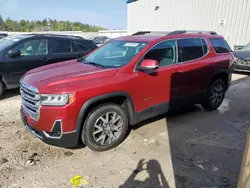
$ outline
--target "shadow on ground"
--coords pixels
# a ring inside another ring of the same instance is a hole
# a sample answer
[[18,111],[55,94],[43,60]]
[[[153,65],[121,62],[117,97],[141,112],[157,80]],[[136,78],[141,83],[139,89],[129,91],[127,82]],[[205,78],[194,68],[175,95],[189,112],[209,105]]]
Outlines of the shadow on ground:
[[20,95],[20,93],[19,89],[14,89],[10,90],[5,90],[3,95],[0,99],[1,100],[7,99],[12,97]]
[[[123,185],[119,186],[119,188],[127,188],[131,187],[142,188],[152,187],[163,188],[169,188],[169,186],[164,175],[160,165],[158,161],[156,160],[152,160],[146,161],[143,159],[141,159],[138,163],[137,167],[135,168],[129,178],[125,181]],[[147,178],[144,180],[137,180],[136,177],[139,173],[142,173],[142,171],[146,171],[148,174],[148,178]]]
[[[154,122],[163,118],[166,118],[170,149],[174,175],[175,179],[175,184],[177,188],[224,187],[236,187],[241,163],[246,135],[247,123],[240,123],[243,120],[230,116],[230,112],[222,114],[220,110],[212,112],[206,112],[199,106],[190,106],[171,112],[166,115],[151,119],[143,122],[132,129],[138,129],[147,124]],[[169,187],[168,183],[156,185],[152,183],[150,184],[150,177],[156,177],[149,174],[152,172],[148,172],[149,178],[141,183],[145,188],[150,187]],[[137,167],[133,174],[126,180],[126,185],[130,185],[133,184],[136,188],[138,182],[133,180],[137,173],[141,171],[141,167]],[[161,165],[155,162],[155,168]],[[164,164],[162,163],[163,168],[164,168]]]

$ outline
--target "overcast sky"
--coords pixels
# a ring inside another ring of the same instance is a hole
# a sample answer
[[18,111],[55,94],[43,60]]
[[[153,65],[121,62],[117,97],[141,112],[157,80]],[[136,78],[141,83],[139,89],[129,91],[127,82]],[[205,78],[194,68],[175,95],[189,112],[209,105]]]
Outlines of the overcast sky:
[[5,20],[8,17],[15,20],[19,20],[23,19],[28,20],[40,20],[46,18],[61,20],[78,21],[90,24],[95,25],[101,26],[110,29],[126,29],[126,0],[0,0],[0,13]]

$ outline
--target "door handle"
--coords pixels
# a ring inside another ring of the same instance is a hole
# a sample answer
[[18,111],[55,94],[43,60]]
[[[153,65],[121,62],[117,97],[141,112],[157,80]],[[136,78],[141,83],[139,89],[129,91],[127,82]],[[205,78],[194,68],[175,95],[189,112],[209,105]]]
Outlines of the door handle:
[[183,70],[181,70],[177,69],[176,71],[175,69],[175,73],[183,73]]

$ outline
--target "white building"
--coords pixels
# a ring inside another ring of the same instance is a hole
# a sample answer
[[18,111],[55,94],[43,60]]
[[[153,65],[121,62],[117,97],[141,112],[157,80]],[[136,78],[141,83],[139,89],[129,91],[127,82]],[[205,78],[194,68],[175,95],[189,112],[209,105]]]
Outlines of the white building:
[[232,47],[235,45],[244,45],[250,42],[250,0],[128,0],[127,5],[127,24],[128,34],[132,34],[139,31],[162,31],[185,30],[203,30],[214,31],[221,35],[223,35]]

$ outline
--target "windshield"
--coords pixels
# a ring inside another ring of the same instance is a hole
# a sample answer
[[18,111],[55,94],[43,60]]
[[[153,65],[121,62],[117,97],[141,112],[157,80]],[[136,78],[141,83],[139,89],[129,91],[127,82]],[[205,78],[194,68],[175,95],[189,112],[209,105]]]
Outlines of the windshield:
[[250,50],[250,43],[248,44],[241,49],[242,50]]
[[84,63],[93,63],[100,66],[105,67],[120,67],[125,65],[129,63],[135,55],[141,51],[147,44],[146,42],[130,42],[126,41],[112,40],[86,57]]
[[14,44],[15,43],[19,41],[24,38],[26,37],[23,36],[10,36],[2,38],[0,40],[0,51],[1,51],[7,47]]

